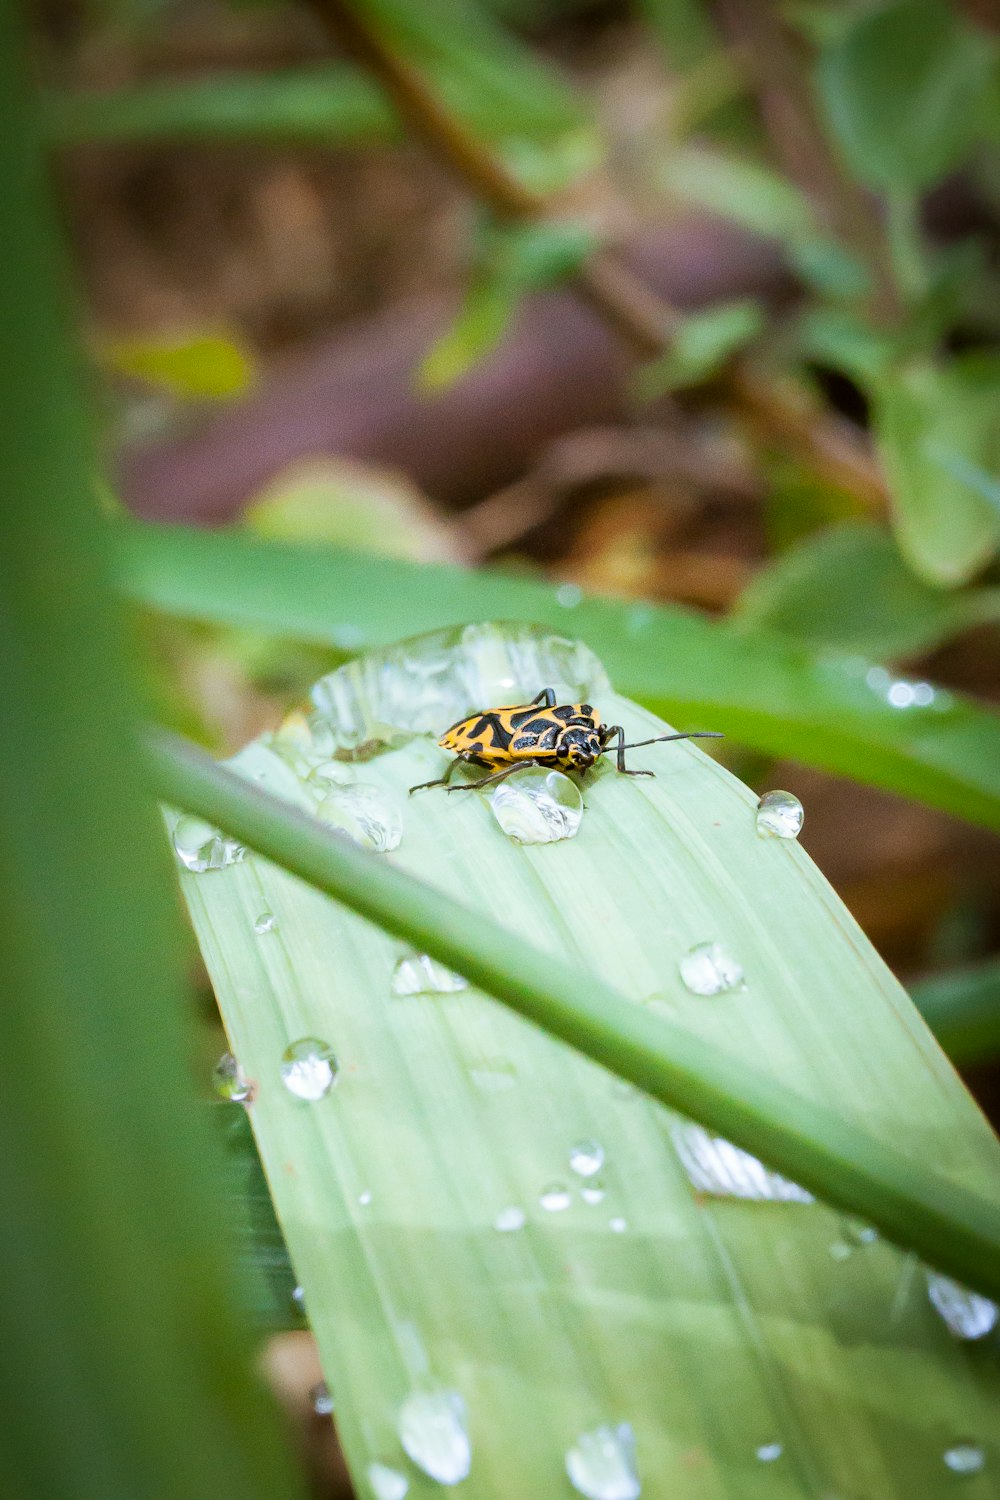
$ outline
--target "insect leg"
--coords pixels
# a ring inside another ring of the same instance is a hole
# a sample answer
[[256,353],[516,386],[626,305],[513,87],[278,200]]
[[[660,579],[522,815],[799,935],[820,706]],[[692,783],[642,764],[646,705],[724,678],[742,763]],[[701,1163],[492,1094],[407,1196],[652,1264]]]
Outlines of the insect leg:
[[630,770],[626,765],[624,756],[625,744],[623,727],[619,725],[611,725],[602,730],[601,737],[605,744],[605,749],[610,750],[612,741],[617,739],[616,756],[616,769],[621,774],[636,776],[654,776],[653,772],[640,770]]
[[531,706],[543,706],[547,708],[551,708],[555,706],[557,699],[554,688],[548,687],[541,690],[531,702]]
[[527,765],[536,765],[541,763],[534,761],[522,760],[476,782],[469,782],[448,788],[448,792],[454,792],[477,789],[499,783]]
[[[461,765],[467,763],[463,757],[457,756],[449,765],[445,775],[441,778],[413,786],[409,790],[410,795],[417,791],[440,786],[447,786],[457,768]],[[454,791],[458,788],[450,788]]]

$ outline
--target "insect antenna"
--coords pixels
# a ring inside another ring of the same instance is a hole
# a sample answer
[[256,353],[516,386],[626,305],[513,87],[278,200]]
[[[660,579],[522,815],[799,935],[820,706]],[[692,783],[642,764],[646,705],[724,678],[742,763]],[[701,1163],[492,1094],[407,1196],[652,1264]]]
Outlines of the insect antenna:
[[651,738],[644,741],[627,743],[621,746],[608,745],[599,753],[606,754],[619,749],[624,750],[641,747],[663,741],[669,741],[684,740],[694,738],[720,738],[725,736],[722,732],[706,731],[698,731],[679,734],[667,734]]

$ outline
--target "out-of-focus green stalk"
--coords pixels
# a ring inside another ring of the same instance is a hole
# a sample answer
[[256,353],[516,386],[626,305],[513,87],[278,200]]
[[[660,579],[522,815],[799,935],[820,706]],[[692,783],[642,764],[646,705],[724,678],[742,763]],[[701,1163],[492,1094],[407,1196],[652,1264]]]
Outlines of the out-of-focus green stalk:
[[0,1326],[3,1330],[0,1492],[24,1500],[275,1500],[293,1491],[272,1419],[248,1372],[249,1354],[220,1250],[217,1178],[206,1163],[208,1136],[193,1099],[181,1002],[180,950],[154,808],[143,795],[135,760],[122,626],[107,595],[104,533],[88,493],[91,458],[66,328],[63,279],[15,6],[0,9],[0,269],[0,368],[3,372],[4,438],[0,450],[0,883],[4,895],[0,933]]
[[929,978],[914,986],[911,992],[914,1001],[943,1048],[957,1065],[964,1065],[988,1060],[1000,1056],[1000,958],[988,962],[959,969]]
[[250,846],[374,922],[452,968],[535,1023],[660,1100],[725,1135],[831,1203],[862,1215],[902,1246],[917,1250],[929,1263],[994,1296],[1000,1295],[1000,1211],[991,1203],[907,1159],[839,1116],[741,1064],[676,1024],[630,1005],[595,975],[584,976],[404,873],[357,849],[307,817],[215,765],[208,756],[172,736],[157,735],[149,744],[152,780],[164,801],[211,819]]

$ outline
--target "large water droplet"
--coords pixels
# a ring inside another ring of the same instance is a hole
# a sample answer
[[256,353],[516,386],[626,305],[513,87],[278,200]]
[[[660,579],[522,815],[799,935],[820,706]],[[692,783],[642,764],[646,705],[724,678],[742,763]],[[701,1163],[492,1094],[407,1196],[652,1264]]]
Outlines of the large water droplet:
[[686,1122],[671,1126],[671,1136],[680,1159],[695,1190],[711,1195],[761,1201],[811,1203],[815,1200],[806,1189],[764,1166],[758,1159],[725,1139],[712,1135],[701,1126]]
[[409,1487],[409,1482],[406,1476],[390,1467],[374,1461],[367,1468],[367,1478],[375,1500],[405,1500]]
[[241,1103],[249,1100],[253,1092],[252,1083],[248,1080],[234,1055],[229,1051],[221,1056],[214,1069],[213,1076],[214,1087],[217,1094],[228,1101]]
[[696,945],[680,960],[679,967],[681,977],[686,988],[697,995],[712,996],[738,988],[743,983],[744,973],[742,967],[723,944],[718,942],[707,942]]
[[559,1212],[568,1209],[572,1202],[572,1196],[564,1184],[558,1183],[553,1183],[544,1188],[539,1197],[540,1206],[548,1212]]
[[635,1443],[631,1425],[624,1423],[616,1426],[606,1424],[581,1434],[567,1452],[565,1458],[566,1471],[574,1488],[589,1500],[637,1500],[642,1492],[635,1461]]
[[603,1201],[605,1194],[605,1189],[602,1182],[598,1179],[593,1179],[584,1183],[580,1190],[581,1200],[590,1205],[596,1205]]
[[953,1472],[959,1475],[973,1475],[982,1471],[985,1465],[985,1454],[981,1446],[976,1442],[963,1440],[949,1447],[943,1454],[944,1464]]
[[584,1178],[591,1177],[599,1172],[605,1161],[604,1147],[595,1139],[585,1139],[572,1146],[569,1159],[572,1170]]
[[426,954],[411,954],[399,960],[394,970],[391,981],[391,992],[399,997],[419,994],[446,993],[457,992],[468,988],[468,981],[462,976],[452,971]]
[[428,1475],[443,1485],[455,1485],[467,1476],[471,1467],[471,1447],[467,1431],[465,1402],[457,1392],[443,1389],[413,1391],[405,1400],[400,1410],[398,1428],[403,1448],[412,1461]]
[[317,1101],[328,1093],[336,1081],[339,1069],[339,1063],[331,1048],[324,1042],[315,1038],[303,1038],[291,1044],[282,1055],[280,1073],[285,1086],[295,1097],[311,1102]]
[[762,1462],[768,1463],[773,1462],[780,1458],[783,1452],[783,1445],[779,1442],[770,1442],[758,1446],[756,1450],[756,1457]]
[[519,1230],[526,1225],[526,1215],[523,1209],[516,1205],[512,1205],[500,1210],[494,1221],[494,1228],[502,1232],[511,1232]]
[[235,839],[225,835],[205,820],[191,816],[182,816],[174,826],[172,837],[174,849],[178,857],[188,870],[195,873],[217,870],[240,862],[246,854],[245,848]]
[[983,1338],[995,1328],[1000,1318],[1000,1309],[994,1301],[939,1273],[927,1270],[928,1297],[954,1337],[970,1341]]
[[799,799],[787,791],[774,790],[766,793],[759,800],[756,815],[756,829],[759,834],[786,839],[797,839],[804,822],[804,809]]
[[377,786],[360,781],[331,787],[319,804],[315,814],[321,822],[342,832],[362,847],[378,852],[386,852],[395,849],[401,841],[403,828],[402,812],[397,802]]
[[536,844],[553,842],[573,837],[579,830],[583,813],[583,799],[579,787],[565,774],[530,765],[495,788],[490,799],[492,811],[499,825],[508,836],[521,844]]
[[322,1380],[310,1390],[310,1402],[316,1415],[325,1417],[331,1415],[334,1410],[334,1402],[326,1382]]
[[254,932],[258,935],[264,935],[274,930],[277,924],[275,916],[269,911],[260,914],[254,921]]

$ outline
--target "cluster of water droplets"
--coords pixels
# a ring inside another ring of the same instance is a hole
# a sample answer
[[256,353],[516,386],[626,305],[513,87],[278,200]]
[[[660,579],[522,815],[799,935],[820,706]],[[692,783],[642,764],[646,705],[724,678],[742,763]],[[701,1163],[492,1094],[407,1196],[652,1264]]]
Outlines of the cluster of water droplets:
[[884,667],[876,665],[866,668],[865,677],[866,685],[890,706],[896,709],[929,708],[936,705],[939,691],[931,684],[925,681],[916,681],[894,676]]

